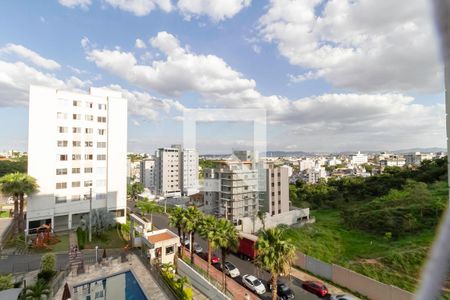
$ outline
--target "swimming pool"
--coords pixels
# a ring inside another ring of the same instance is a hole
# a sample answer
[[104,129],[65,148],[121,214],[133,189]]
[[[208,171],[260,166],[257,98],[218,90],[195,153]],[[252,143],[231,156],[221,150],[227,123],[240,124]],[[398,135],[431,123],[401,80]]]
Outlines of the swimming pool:
[[74,286],[74,295],[73,299],[84,300],[149,300],[145,295],[139,284],[131,271],[126,271],[128,272],[121,273],[89,282]]

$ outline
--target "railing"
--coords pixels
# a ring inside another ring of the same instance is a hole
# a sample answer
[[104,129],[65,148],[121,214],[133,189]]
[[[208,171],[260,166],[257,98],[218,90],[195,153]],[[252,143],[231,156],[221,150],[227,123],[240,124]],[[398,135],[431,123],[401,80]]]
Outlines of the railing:
[[70,264],[68,264],[65,269],[66,270],[61,270],[56,277],[52,280],[51,287],[52,295],[55,296],[58,291],[61,287],[65,280],[69,274],[71,269],[70,268]]

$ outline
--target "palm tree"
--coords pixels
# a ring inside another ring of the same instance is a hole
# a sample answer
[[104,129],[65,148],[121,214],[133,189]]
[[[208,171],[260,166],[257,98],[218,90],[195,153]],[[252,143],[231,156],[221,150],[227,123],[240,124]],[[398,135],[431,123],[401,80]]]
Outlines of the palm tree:
[[[221,218],[217,220],[216,225],[216,230],[215,234],[211,238],[211,248],[221,248],[221,262],[222,270],[224,270],[224,264],[226,260],[226,256],[229,251],[237,248],[238,244],[238,233],[235,227],[229,220]],[[222,278],[224,291],[226,291],[226,279],[225,274],[226,273],[222,272]]]
[[144,215],[146,214],[150,214],[151,229],[153,232],[153,213],[162,212],[162,207],[155,202],[156,201],[151,201],[147,198],[144,198],[144,200],[138,202],[136,206],[137,206]]
[[217,228],[217,220],[214,216],[210,215],[206,215],[202,220],[199,227],[199,235],[207,241],[207,252],[208,250],[207,260],[208,264],[207,265],[207,274],[209,277],[209,270],[211,263],[211,254],[214,249],[211,242],[213,238],[216,234]]
[[[172,211],[169,216],[169,226],[176,227],[178,231],[178,236],[181,238],[182,233],[184,216],[186,212],[187,211],[180,207],[175,207]],[[179,251],[179,255],[181,255],[182,246],[177,250]],[[184,240],[184,235],[183,237],[183,242]]]
[[185,217],[184,220],[184,229],[189,235],[190,240],[189,243],[190,249],[191,263],[195,262],[194,261],[194,254],[193,247],[195,234],[199,227],[204,216],[203,213],[194,206],[190,206],[186,211]]
[[272,277],[272,299],[277,300],[277,282],[279,275],[283,273],[287,274],[295,256],[295,247],[292,243],[286,236],[284,230],[277,228],[271,228],[260,232],[256,245],[257,255],[256,261],[258,265],[270,272]]
[[40,279],[33,285],[27,287],[24,294],[22,299],[29,300],[40,300],[44,298],[45,299],[50,299],[50,290],[49,286],[44,280]]
[[22,233],[24,229],[24,200],[25,194],[28,195],[32,194],[38,191],[38,185],[36,179],[24,173],[11,173],[4,176],[0,178],[0,190],[3,194],[8,195],[13,197],[14,201],[14,219],[15,233]]

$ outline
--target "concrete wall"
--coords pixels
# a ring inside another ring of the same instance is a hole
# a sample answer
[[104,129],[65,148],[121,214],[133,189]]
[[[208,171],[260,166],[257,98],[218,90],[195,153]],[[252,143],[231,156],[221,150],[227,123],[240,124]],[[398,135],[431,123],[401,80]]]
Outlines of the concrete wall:
[[182,260],[177,258],[178,271],[179,275],[188,277],[192,285],[210,299],[219,300],[229,300],[231,299],[224,294],[201,275]]
[[[305,217],[309,217],[309,208],[294,210],[272,216],[267,215],[265,220],[266,228],[272,228],[282,224],[288,225],[292,225],[298,223],[298,219]],[[262,228],[262,224],[259,218],[255,218],[249,217],[245,217],[241,219],[242,224],[238,226],[238,229],[246,233],[252,233],[257,231]]]
[[314,258],[298,252],[293,264],[316,275],[329,280],[341,286],[365,296],[372,300],[411,300],[415,297],[413,294],[397,287],[385,284],[340,266],[323,262]]

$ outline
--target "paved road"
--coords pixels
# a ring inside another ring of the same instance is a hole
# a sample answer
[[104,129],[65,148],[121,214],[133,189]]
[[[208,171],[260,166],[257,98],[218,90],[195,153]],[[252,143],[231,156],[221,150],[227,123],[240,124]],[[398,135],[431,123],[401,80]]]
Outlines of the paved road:
[[[270,274],[267,272],[256,267],[255,265],[248,261],[240,259],[240,258],[232,254],[229,254],[227,259],[237,266],[240,271],[241,275],[249,274],[253,274],[259,278],[265,283],[270,279]],[[281,279],[294,291],[295,295],[295,299],[308,300],[316,300],[320,298],[304,290],[301,286],[302,282],[296,278],[290,281],[286,278]],[[153,219],[154,225],[158,228],[168,228],[175,233],[177,233],[177,229],[168,226],[168,220],[167,216],[163,215],[153,215]],[[197,235],[195,237],[195,241],[199,243],[206,252],[207,246],[206,242]],[[259,297],[265,300],[271,299],[271,294],[268,292]],[[243,279],[239,275],[235,280],[241,284]],[[219,257],[221,257],[219,251],[215,251],[215,254]]]

